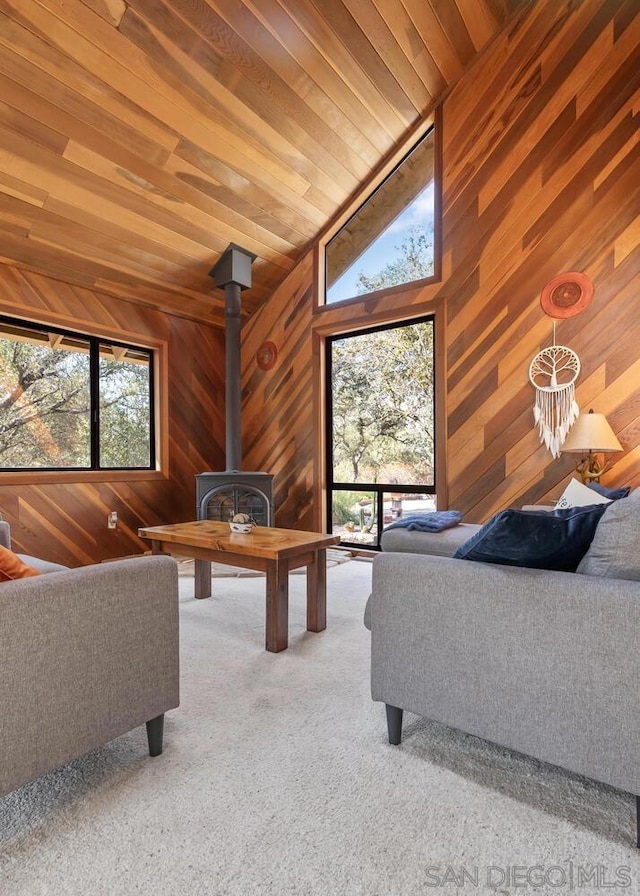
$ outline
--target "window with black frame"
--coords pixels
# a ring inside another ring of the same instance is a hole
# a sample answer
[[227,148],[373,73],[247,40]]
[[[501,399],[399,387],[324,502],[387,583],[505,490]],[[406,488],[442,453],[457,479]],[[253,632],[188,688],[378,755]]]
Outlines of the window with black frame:
[[383,527],[407,514],[434,511],[436,504],[435,457],[435,395],[434,318],[430,316],[413,322],[345,334],[327,339],[327,417],[328,523],[330,533],[339,534],[343,544],[377,549]]
[[0,469],[6,471],[43,470],[114,470],[155,469],[153,354],[149,349],[87,335],[0,317]]

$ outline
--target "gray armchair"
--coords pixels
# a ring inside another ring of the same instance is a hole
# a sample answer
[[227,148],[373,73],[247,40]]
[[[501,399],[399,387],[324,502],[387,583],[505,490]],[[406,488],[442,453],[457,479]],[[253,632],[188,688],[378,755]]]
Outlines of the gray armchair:
[[[147,556],[72,569],[61,569],[43,575],[0,584],[0,797],[34,778],[96,748],[145,722],[151,756],[162,753],[164,712],[179,705],[178,583],[176,562],[167,556]],[[3,542],[9,541],[8,524],[0,523]]]
[[[384,552],[374,559],[372,592],[366,620],[372,632],[371,689],[373,700],[385,702],[389,742],[400,744],[404,709],[632,793],[640,795],[640,771],[634,755],[640,734],[640,709],[637,686],[640,664],[636,640],[640,624],[640,581],[455,560],[448,557]],[[638,821],[637,842],[640,847],[640,800],[637,796]]]

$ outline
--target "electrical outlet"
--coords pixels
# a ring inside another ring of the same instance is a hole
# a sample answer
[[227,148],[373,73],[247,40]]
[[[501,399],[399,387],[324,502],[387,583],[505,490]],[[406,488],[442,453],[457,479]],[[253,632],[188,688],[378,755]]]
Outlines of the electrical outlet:
[[107,525],[109,529],[116,529],[118,524],[118,513],[115,511],[111,511],[108,515]]

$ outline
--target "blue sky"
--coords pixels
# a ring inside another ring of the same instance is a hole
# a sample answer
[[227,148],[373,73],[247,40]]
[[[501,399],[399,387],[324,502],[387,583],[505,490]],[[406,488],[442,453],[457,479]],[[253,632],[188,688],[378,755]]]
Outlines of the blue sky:
[[390,262],[396,259],[399,253],[398,248],[414,226],[427,227],[433,222],[434,185],[432,181],[401,213],[382,234],[335,282],[327,292],[327,302],[333,303],[355,296],[357,292],[357,281],[359,274],[363,272],[370,276],[377,274]]

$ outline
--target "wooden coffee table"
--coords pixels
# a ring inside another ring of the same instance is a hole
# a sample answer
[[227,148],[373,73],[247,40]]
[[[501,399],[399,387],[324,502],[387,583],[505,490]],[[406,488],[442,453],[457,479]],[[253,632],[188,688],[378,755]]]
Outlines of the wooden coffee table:
[[266,650],[273,652],[283,651],[288,645],[288,576],[290,571],[302,567],[307,567],[307,631],[320,632],[326,628],[326,548],[339,542],[339,536],[271,527],[255,527],[249,535],[232,533],[227,523],[203,520],[139,529],[138,536],[151,541],[152,553],[178,553],[195,558],[195,597],[201,598],[211,597],[211,561],[266,572]]

